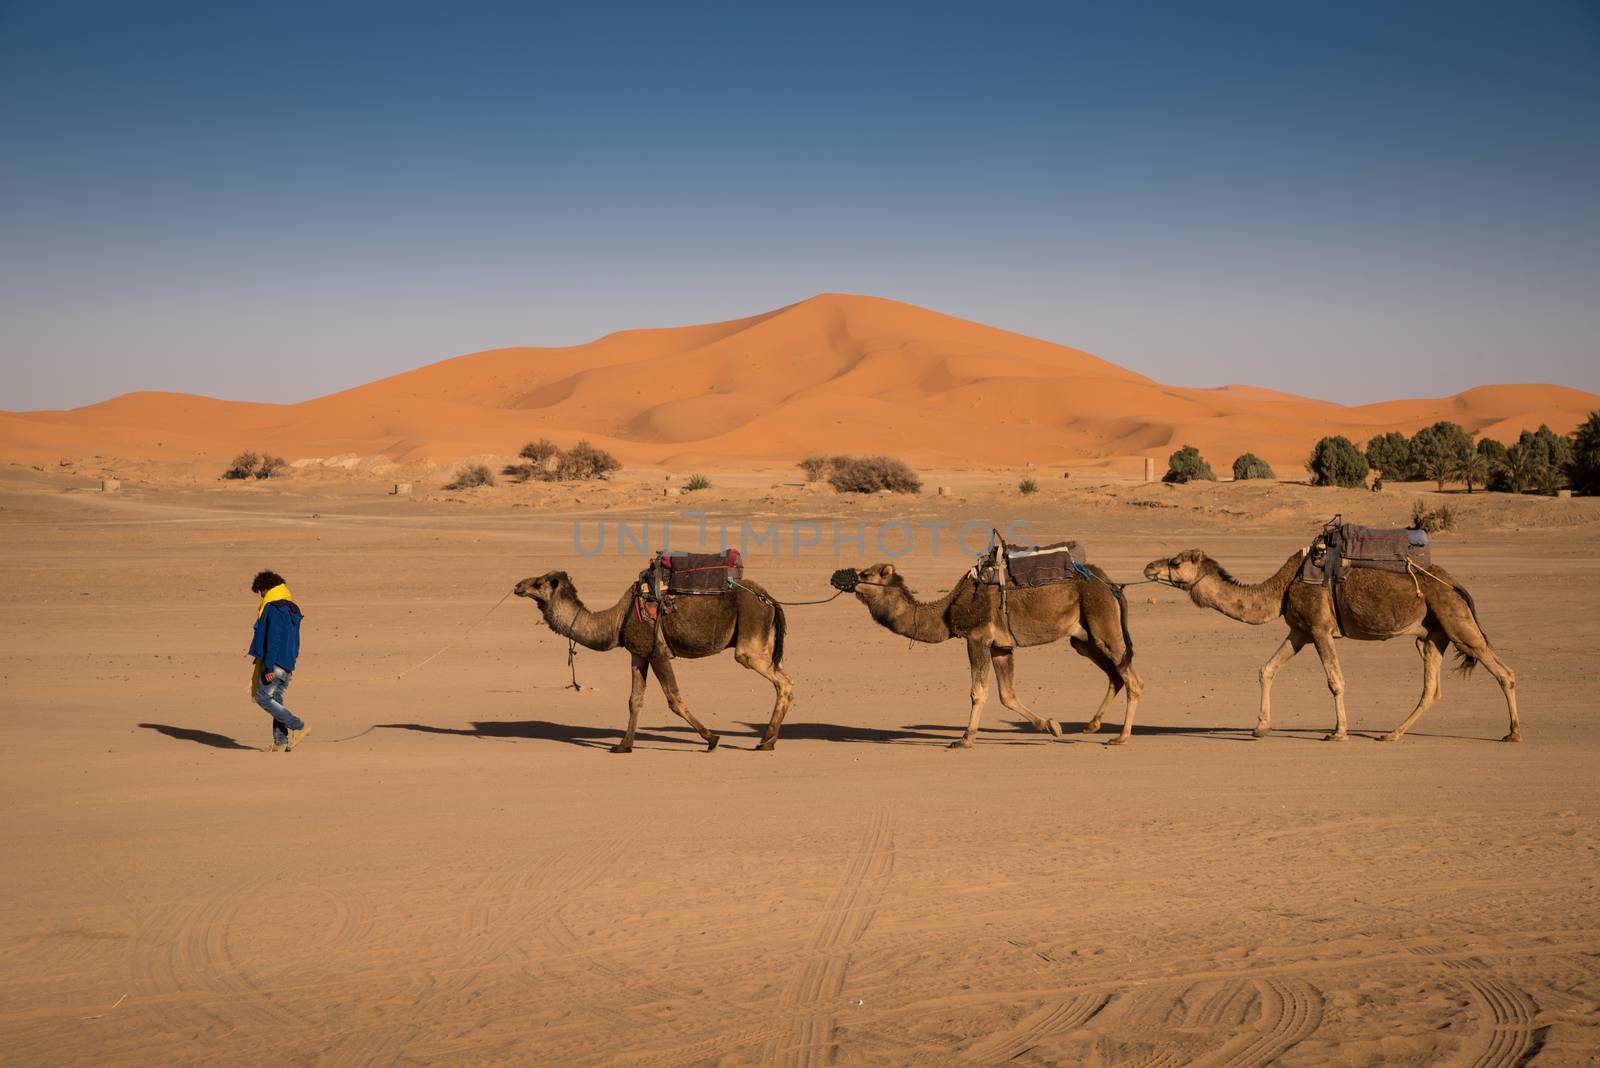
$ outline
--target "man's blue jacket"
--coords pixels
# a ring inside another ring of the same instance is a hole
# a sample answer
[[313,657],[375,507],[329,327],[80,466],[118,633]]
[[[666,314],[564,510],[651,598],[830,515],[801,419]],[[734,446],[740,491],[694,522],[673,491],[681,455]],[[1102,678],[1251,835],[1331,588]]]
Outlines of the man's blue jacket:
[[292,673],[295,669],[300,645],[299,634],[303,614],[293,601],[280,600],[268,603],[255,623],[254,633],[248,655],[263,662],[268,670],[281,668]]

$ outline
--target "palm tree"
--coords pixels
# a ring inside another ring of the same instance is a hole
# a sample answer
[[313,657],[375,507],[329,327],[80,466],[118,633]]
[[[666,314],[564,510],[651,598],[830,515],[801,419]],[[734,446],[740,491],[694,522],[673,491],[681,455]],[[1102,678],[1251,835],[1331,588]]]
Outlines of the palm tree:
[[1463,455],[1456,474],[1465,484],[1468,495],[1473,493],[1474,485],[1486,485],[1491,472],[1490,460],[1482,453],[1475,450]]
[[1508,447],[1506,460],[1500,463],[1496,468],[1502,473],[1511,492],[1519,494],[1538,482],[1542,473],[1543,459],[1534,449],[1518,444]]

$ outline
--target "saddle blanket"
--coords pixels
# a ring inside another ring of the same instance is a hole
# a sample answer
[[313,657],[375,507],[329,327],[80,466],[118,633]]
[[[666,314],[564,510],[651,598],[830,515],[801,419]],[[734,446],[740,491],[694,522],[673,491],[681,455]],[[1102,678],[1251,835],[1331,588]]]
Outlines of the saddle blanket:
[[1004,584],[1016,587],[1036,587],[1071,581],[1080,581],[1083,577],[1077,566],[1086,563],[1086,553],[1081,544],[1073,539],[1040,546],[1005,545],[1003,556],[1005,575],[1001,574],[1002,556],[999,545],[992,547],[981,556],[972,573],[979,583]]
[[1314,539],[1299,576],[1301,581],[1326,584],[1330,568],[1336,578],[1343,578],[1350,568],[1359,568],[1404,572],[1413,564],[1426,568],[1432,564],[1426,533],[1420,529],[1394,528],[1378,528],[1340,522],[1336,520]]
[[732,583],[742,578],[742,561],[739,550],[730,548],[718,553],[665,552],[657,555],[650,567],[640,573],[641,593],[652,599],[664,593],[696,595],[725,593],[732,588]]

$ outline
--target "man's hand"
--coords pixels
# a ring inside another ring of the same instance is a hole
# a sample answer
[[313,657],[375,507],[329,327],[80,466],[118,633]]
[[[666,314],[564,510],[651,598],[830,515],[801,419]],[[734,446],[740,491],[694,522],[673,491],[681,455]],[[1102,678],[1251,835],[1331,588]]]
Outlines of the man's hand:
[[267,670],[263,672],[261,677],[264,682],[272,682],[275,677],[275,672],[272,670]]

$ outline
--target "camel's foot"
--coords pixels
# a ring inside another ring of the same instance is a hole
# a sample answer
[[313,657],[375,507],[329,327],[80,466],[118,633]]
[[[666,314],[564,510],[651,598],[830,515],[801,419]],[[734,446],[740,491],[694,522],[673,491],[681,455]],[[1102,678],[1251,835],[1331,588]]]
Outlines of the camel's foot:
[[1043,721],[1043,729],[1056,738],[1061,738],[1063,733],[1059,723],[1054,718],[1048,718]]
[[1104,744],[1108,746],[1118,746],[1128,744],[1129,738],[1125,736],[1120,735],[1107,740]]
[[1080,733],[1085,734],[1093,734],[1098,733],[1101,727],[1101,722],[1097,720],[1087,724],[1081,729]]
[[1334,731],[1324,736],[1322,741],[1347,741],[1349,736],[1347,732],[1343,731]]
[[1509,733],[1499,740],[1504,743],[1514,743],[1522,741],[1522,734],[1519,730]]
[[714,751],[718,746],[720,742],[720,735],[713,733],[706,738],[706,752]]
[[1379,740],[1385,742],[1399,742],[1403,736],[1402,732],[1395,730],[1387,733],[1381,736]]
[[610,753],[630,753],[633,749],[632,743],[618,743],[610,748]]
[[973,745],[973,740],[964,737],[950,743],[946,748],[953,749],[970,749]]
[[776,739],[763,739],[756,747],[756,751],[774,751],[776,744]]
[[1262,738],[1269,734],[1271,729],[1269,725],[1262,725],[1258,724],[1251,732],[1254,738]]

